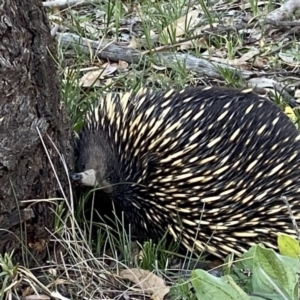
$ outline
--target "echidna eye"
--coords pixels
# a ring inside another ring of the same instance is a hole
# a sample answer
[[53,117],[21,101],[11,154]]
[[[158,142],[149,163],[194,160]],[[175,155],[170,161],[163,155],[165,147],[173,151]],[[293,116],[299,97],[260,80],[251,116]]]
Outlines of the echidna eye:
[[106,176],[106,181],[111,182],[112,181],[112,177],[108,176],[107,178]]

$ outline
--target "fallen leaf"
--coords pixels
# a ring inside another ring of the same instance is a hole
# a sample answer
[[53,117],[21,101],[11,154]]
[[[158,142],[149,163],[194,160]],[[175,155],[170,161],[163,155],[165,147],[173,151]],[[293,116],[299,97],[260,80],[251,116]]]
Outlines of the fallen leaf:
[[193,40],[181,43],[180,44],[179,48],[180,50],[195,49],[195,48],[199,50],[200,49],[207,49],[207,45],[205,41],[205,39],[195,39],[197,40]]
[[130,48],[137,49],[139,46],[139,44],[137,40],[133,35],[131,39],[131,40],[128,46]]
[[[284,109],[285,114],[294,122],[298,121],[297,120],[297,117],[293,108],[288,105],[286,105]],[[288,252],[281,249],[281,254],[286,254],[284,255],[290,254],[287,256],[293,257],[291,253],[293,250],[295,251],[297,250],[291,248],[293,247],[291,245],[287,246],[290,247],[289,252],[290,250],[289,254]],[[284,240],[283,234],[281,237],[281,243],[283,243],[282,240]],[[299,254],[299,243],[298,245],[298,256]],[[287,239],[284,241],[285,243],[288,238],[285,238]]]
[[253,66],[260,69],[263,69],[265,64],[264,63],[264,59],[262,57],[256,56],[253,63]]
[[93,86],[97,87],[101,86],[100,79],[104,79],[106,76],[110,75],[116,71],[117,70],[117,66],[116,64],[112,65],[108,64],[104,64],[101,68],[99,68],[96,70],[90,71],[86,73],[81,77],[79,81],[79,85],[85,87],[89,87],[93,85]]
[[237,59],[240,63],[244,63],[249,60],[253,58],[255,55],[259,54],[260,51],[258,49],[254,48],[251,49],[240,57],[241,58]]
[[139,287],[145,292],[151,295],[152,300],[162,300],[166,294],[170,291],[170,287],[166,286],[164,280],[156,275],[147,270],[146,270],[135,268],[131,269],[127,269],[120,272],[120,276],[124,278],[129,280],[134,283]]
[[279,53],[278,55],[281,59],[282,60],[287,63],[290,64],[296,63],[295,62],[295,56],[293,54],[289,53]]
[[253,48],[251,49],[240,57],[240,58],[231,59],[225,58],[221,58],[213,56],[210,53],[209,58],[212,62],[213,61],[220,63],[227,64],[233,66],[237,66],[242,67],[240,66],[245,66],[248,60],[252,59],[255,55],[259,54],[259,50],[255,48]]
[[128,62],[121,60],[118,62],[118,65],[119,69],[123,70],[127,70],[129,65]]
[[96,71],[91,71],[86,73],[81,77],[79,81],[79,85],[85,87],[89,87],[93,85],[93,86],[98,87],[100,86],[100,80],[98,80],[102,77],[103,69],[100,69]]

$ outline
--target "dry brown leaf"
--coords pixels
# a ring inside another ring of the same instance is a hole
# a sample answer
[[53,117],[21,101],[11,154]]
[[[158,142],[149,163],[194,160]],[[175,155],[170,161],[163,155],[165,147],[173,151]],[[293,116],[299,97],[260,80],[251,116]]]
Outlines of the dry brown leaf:
[[258,55],[260,51],[258,49],[254,48],[252,48],[252,49],[241,56],[238,60],[242,63],[244,63],[251,59],[256,55]]
[[225,58],[227,55],[226,51],[225,51],[221,49],[217,49],[213,47],[209,47],[207,51],[205,51],[203,55],[217,57],[221,58]]
[[246,53],[239,58],[230,60],[231,59],[226,59],[210,56],[209,59],[216,62],[226,64],[233,66],[242,66],[246,65],[246,62],[251,59],[256,55],[259,54],[259,50],[257,49],[252,49]]
[[137,49],[139,46],[139,44],[137,40],[133,35],[131,39],[131,40],[128,46],[130,48]]
[[181,50],[186,50],[191,49],[195,47],[195,45],[193,41],[188,41],[186,42],[180,43],[179,48]]
[[83,75],[80,79],[79,81],[79,85],[83,87],[89,87],[93,85],[93,86],[98,87],[100,86],[100,80],[98,80],[102,77],[103,69],[98,69],[100,70],[92,71],[88,72]]
[[193,40],[181,43],[180,44],[179,48],[180,50],[195,49],[193,48],[200,49],[207,49],[207,45],[204,38],[201,39]]
[[257,68],[262,69],[264,68],[264,59],[262,57],[258,56],[256,57],[255,57],[254,61],[253,66]]
[[128,62],[121,60],[118,62],[118,65],[119,69],[123,70],[127,70],[129,65]]
[[[199,11],[200,10],[193,10],[189,12],[188,12],[185,16],[181,17],[170,24],[165,28],[163,30],[160,35],[162,37],[168,37],[170,32],[171,33],[175,31],[175,36],[178,37],[182,36],[188,30],[190,30],[194,28],[199,22],[199,17],[198,19]],[[166,43],[170,43],[170,38],[168,38]]]
[[152,273],[150,271],[136,268],[132,268],[134,269],[127,269],[120,272],[120,276],[124,278],[129,280],[134,283],[139,287],[145,292],[148,294],[151,294],[151,298],[155,300],[162,300],[166,294],[170,291],[170,289],[165,283],[163,279]]
[[86,73],[81,77],[79,81],[79,85],[85,87],[89,87],[93,85],[93,86],[97,87],[101,86],[100,79],[104,79],[106,76],[110,75],[116,71],[118,69],[117,68],[116,64],[111,65],[109,64],[104,64],[102,67],[97,69],[98,70],[93,70]]
[[103,65],[104,73],[103,71],[103,76],[107,76],[112,74],[117,70],[118,66],[118,64],[117,63],[113,63],[111,64],[107,63]]

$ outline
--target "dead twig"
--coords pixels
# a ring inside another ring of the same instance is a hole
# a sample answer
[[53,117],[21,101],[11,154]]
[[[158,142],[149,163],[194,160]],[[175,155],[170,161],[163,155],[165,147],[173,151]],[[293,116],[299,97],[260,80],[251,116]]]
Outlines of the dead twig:
[[[138,50],[131,48],[129,48],[127,44],[123,45],[113,42],[109,43],[105,42],[101,42],[79,37],[78,35],[69,33],[57,33],[56,35],[62,47],[80,47],[83,52],[89,54],[93,51],[99,58],[106,59],[110,61],[125,61],[129,63],[134,63],[136,64],[144,60],[148,60],[150,58]],[[216,79],[222,79],[222,76],[218,73],[218,68],[222,68],[229,69],[235,72],[244,79],[248,79],[256,75],[256,73],[251,71],[243,70],[221,63],[212,63],[205,59],[196,57],[192,55],[183,53],[177,53],[166,52],[162,53],[154,53],[150,60],[156,64],[171,68],[176,64],[184,65],[187,70],[192,71],[199,75]]]

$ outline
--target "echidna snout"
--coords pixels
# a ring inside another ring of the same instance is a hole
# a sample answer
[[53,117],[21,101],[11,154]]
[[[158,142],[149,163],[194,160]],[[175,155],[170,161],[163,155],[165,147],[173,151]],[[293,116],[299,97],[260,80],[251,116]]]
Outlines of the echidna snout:
[[94,187],[98,186],[99,184],[96,177],[96,171],[92,169],[79,173],[74,173],[70,175],[73,181],[77,182],[85,186]]
[[[89,187],[101,187],[102,190],[107,193],[111,193],[112,191],[111,179],[103,176],[102,177],[100,173],[99,175],[99,170],[90,169],[79,173],[74,173],[70,174],[70,178],[75,182],[79,183],[81,185]],[[99,180],[100,177],[103,180]]]
[[221,258],[230,253],[240,255],[255,243],[261,242],[272,248],[277,248],[277,234],[282,233],[296,235],[288,209],[282,199],[282,195],[287,199],[296,221],[300,221],[300,137],[297,129],[283,112],[272,102],[245,91],[216,88],[189,88],[178,92],[173,90],[163,93],[153,93],[146,90],[136,95],[129,93],[122,95],[107,95],[87,115],[84,127],[79,135],[79,174],[74,174],[74,179],[88,186],[97,185],[109,193],[111,199],[123,209],[125,217],[131,224],[133,234],[139,238],[160,238],[168,231],[175,240],[180,240],[187,249],[205,250]]

